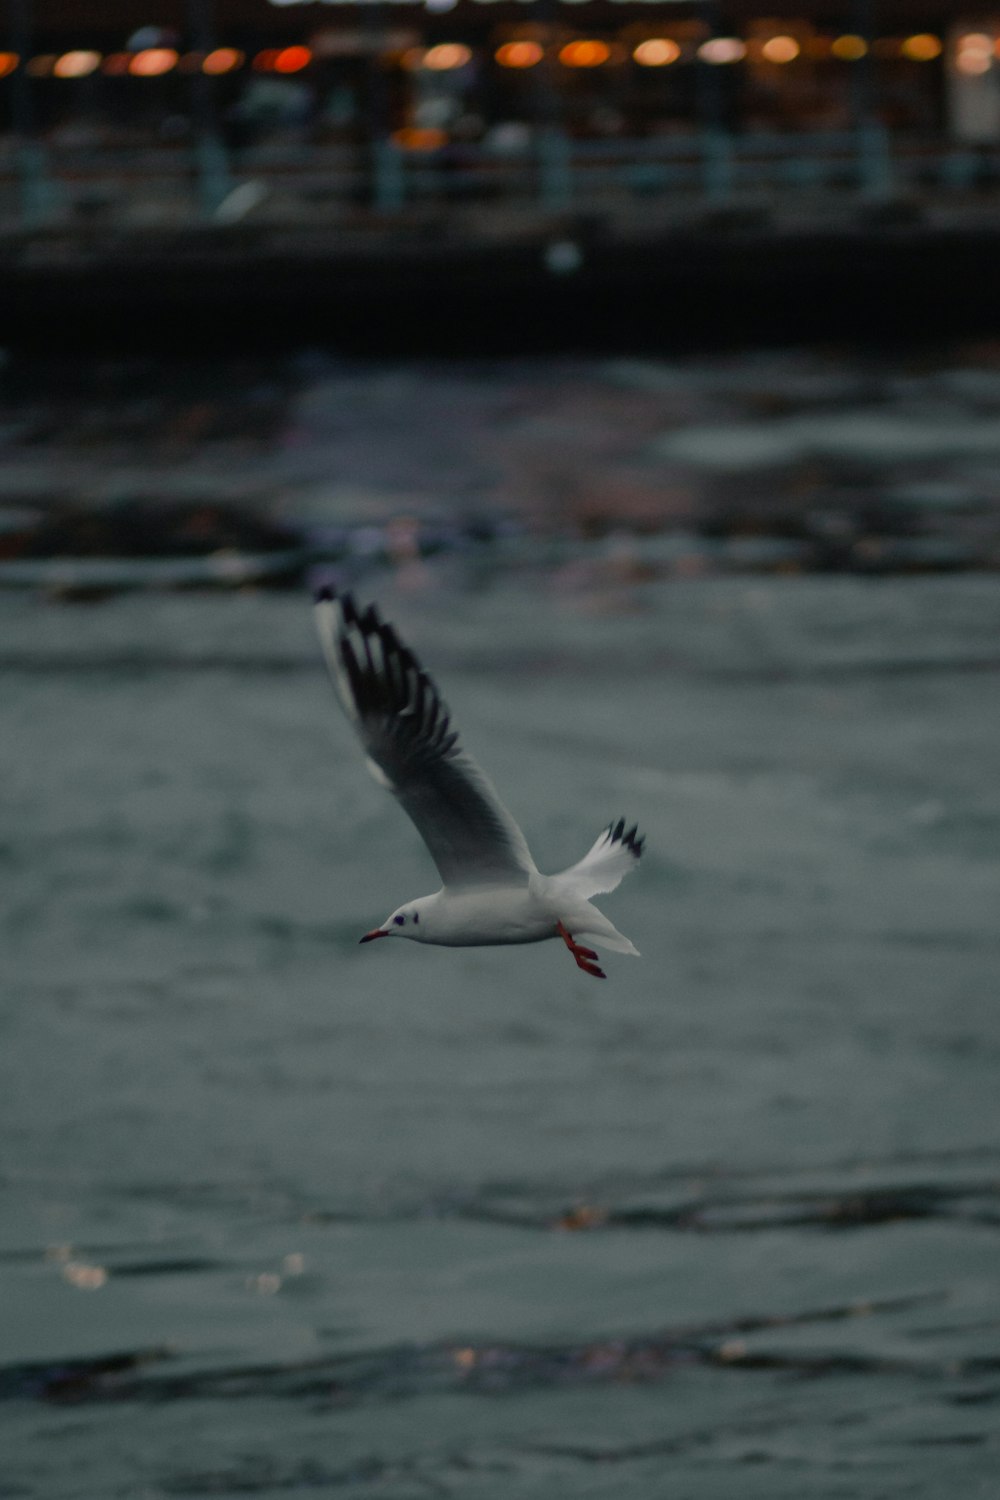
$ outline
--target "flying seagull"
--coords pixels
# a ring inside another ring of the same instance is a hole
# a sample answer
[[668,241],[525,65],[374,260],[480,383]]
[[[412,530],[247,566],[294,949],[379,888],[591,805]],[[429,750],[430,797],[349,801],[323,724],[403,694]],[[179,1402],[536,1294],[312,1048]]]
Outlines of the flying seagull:
[[325,588],[316,595],[316,622],[324,655],[344,710],[359,736],[370,773],[399,801],[427,845],[443,882],[441,891],[406,902],[359,941],[394,936],[447,947],[532,943],[560,937],[583,972],[605,979],[596,952],[576,941],[582,934],[614,951],[639,956],[633,944],[589,901],[592,896],[613,891],[641,857],[644,839],[621,818],[607,827],[581,861],[557,875],[540,874],[519,827],[499,799],[490,781],[460,746],[446,706],[417,659],[371,605],[360,612],[352,596]]

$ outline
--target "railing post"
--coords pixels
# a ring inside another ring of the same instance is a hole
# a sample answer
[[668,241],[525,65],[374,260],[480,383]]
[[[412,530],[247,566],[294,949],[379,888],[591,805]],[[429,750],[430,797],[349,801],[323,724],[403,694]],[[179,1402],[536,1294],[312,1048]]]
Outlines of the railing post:
[[893,173],[887,131],[877,120],[869,119],[859,125],[857,132],[859,180],[863,191],[866,195],[877,198],[885,198],[890,195],[893,185]]
[[[212,218],[232,188],[227,155],[218,127],[211,79],[199,68],[191,77],[195,135],[193,149],[200,207],[203,217]],[[195,51],[207,55],[214,47],[214,30],[211,0],[188,0],[188,10]]]
[[376,209],[390,212],[402,208],[405,202],[406,189],[403,153],[387,137],[375,141],[372,146],[374,174],[373,199]]
[[559,65],[553,49],[559,37],[558,0],[538,0],[538,19],[544,51],[542,62],[533,72],[533,121],[537,146],[537,186],[539,201],[544,209],[559,212],[570,207],[573,195],[572,160],[571,144],[564,126]]
[[733,178],[732,146],[729,135],[724,130],[703,127],[700,131],[700,145],[702,160],[702,181],[706,197],[714,203],[727,199],[732,194]]
[[21,220],[29,228],[47,219],[53,204],[53,189],[47,173],[45,153],[39,140],[31,83],[26,67],[32,52],[33,29],[30,0],[9,0],[11,16],[11,47],[20,60],[11,80],[13,127],[15,142],[15,169],[18,177]]
[[[732,144],[722,92],[724,67],[715,65],[698,58],[695,64],[696,97],[699,133],[699,147],[702,163],[702,185],[706,198],[714,204],[731,196],[733,185],[733,157]],[[719,34],[717,0],[704,0],[701,9],[709,38]]]
[[866,44],[865,53],[852,64],[852,96],[856,158],[859,185],[865,195],[884,198],[891,193],[893,174],[887,132],[879,119],[876,107],[872,50],[875,37],[875,0],[855,0],[854,10],[856,31]]
[[367,128],[365,144],[368,200],[378,211],[391,212],[401,209],[405,204],[407,191],[405,154],[392,140],[392,112],[388,79],[382,65],[382,57],[386,53],[389,22],[383,0],[369,0],[365,7],[365,23],[363,29],[369,61],[366,104]]
[[540,199],[545,208],[559,211],[568,207],[572,199],[572,168],[569,141],[561,128],[550,124],[540,130],[538,138],[538,156]]

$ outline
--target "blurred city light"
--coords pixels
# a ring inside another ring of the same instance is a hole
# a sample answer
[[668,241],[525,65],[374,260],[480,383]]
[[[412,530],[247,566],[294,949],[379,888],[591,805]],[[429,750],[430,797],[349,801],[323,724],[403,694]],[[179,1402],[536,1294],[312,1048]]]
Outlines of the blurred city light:
[[207,54],[201,64],[202,71],[210,75],[221,75],[239,68],[245,62],[245,54],[238,49],[227,47],[220,47]]
[[[792,17],[747,20],[742,34],[727,34],[723,5],[695,17],[631,20],[597,35],[550,17],[536,24],[502,22],[497,36],[492,15],[467,13],[463,40],[448,39],[452,22],[421,17],[390,25],[387,17],[375,27],[292,25],[271,33],[278,46],[257,46],[271,37],[251,32],[182,35],[176,27],[134,27],[123,50],[102,55],[97,34],[62,52],[36,29],[37,56],[24,47],[0,54],[0,79],[23,68],[35,79],[84,80],[89,76],[155,78],[178,72],[196,81],[190,100],[176,87],[61,88],[44,82],[27,91],[36,134],[72,132],[78,115],[85,131],[187,149],[198,137],[197,101],[218,115],[219,173],[198,202],[217,206],[226,196],[231,154],[276,138],[305,153],[327,143],[390,135],[403,152],[435,151],[451,139],[462,143],[461,171],[476,169],[475,152],[488,154],[492,178],[500,179],[495,158],[529,151],[532,132],[540,128],[563,140],[537,181],[540,196],[556,201],[577,169],[577,142],[615,136],[624,143],[643,142],[635,192],[659,194],[673,175],[662,137],[716,128],[730,136],[737,157],[747,133],[780,131],[782,154],[800,155],[792,136],[813,133],[816,120],[847,133],[863,108],[902,145],[884,171],[902,182],[911,170],[907,132],[934,128],[956,140],[1000,140],[1000,109],[989,83],[1000,71],[1000,26],[980,12],[959,26],[943,20],[933,32],[910,33],[904,27],[862,35]],[[446,198],[459,174],[411,174],[389,154],[357,167],[371,197],[393,205],[422,193]],[[255,77],[235,79],[216,101],[196,87],[198,75],[221,79],[252,67]],[[978,181],[979,166],[971,160],[952,163],[956,180]],[[730,67],[741,78],[713,85],[703,66]],[[672,67],[679,77],[657,83],[636,73]],[[878,60],[878,69],[838,69],[833,60],[852,63],[868,57]],[[544,72],[544,80],[504,79],[499,70]],[[278,80],[310,70],[309,87]],[[419,0],[423,11],[452,5],[453,0]],[[943,57],[947,62],[948,87],[932,65]],[[722,168],[713,192],[730,190]],[[854,25],[870,15],[858,0]],[[748,158],[746,177],[765,172]],[[101,199],[87,190],[78,196],[82,204]],[[878,167],[870,155],[863,169],[872,177]],[[20,96],[17,87],[8,86],[12,109]],[[798,59],[821,66],[786,68]],[[335,198],[342,188],[333,185],[321,192]]]
[[777,64],[786,64],[797,58],[800,53],[800,45],[794,38],[788,35],[775,35],[764,42],[761,51],[764,58],[769,62]]
[[128,70],[133,75],[139,77],[153,77],[160,76],[174,69],[179,61],[179,54],[174,48],[147,48],[132,55]]
[[649,38],[636,46],[632,54],[635,61],[640,65],[646,67],[657,67],[671,64],[679,58],[681,53],[680,46],[670,38]]
[[435,71],[446,71],[463,67],[470,62],[472,55],[471,49],[467,45],[459,43],[443,43],[431,47],[423,57],[423,67]]
[[404,150],[411,151],[429,151],[436,150],[447,144],[448,140],[447,132],[439,128],[427,127],[404,127],[392,133],[391,138],[394,144]]
[[955,67],[959,72],[972,76],[985,74],[992,68],[994,59],[994,38],[986,33],[968,33],[959,37],[956,50]]
[[496,50],[495,59],[500,66],[515,69],[530,68],[540,63],[544,55],[543,49],[536,41],[522,40],[505,43]]
[[101,63],[101,54],[95,51],[83,50],[69,51],[57,58],[53,68],[54,76],[65,79],[69,79],[85,77],[98,69]]
[[959,53],[956,59],[956,68],[961,72],[968,75],[979,75],[987,73],[993,64],[990,56],[979,52],[968,51]]
[[928,61],[936,59],[943,50],[942,43],[937,36],[927,33],[911,35],[902,42],[901,51],[908,59],[916,61]]
[[559,60],[564,66],[572,68],[591,68],[600,66],[607,62],[611,54],[611,49],[605,42],[595,39],[581,39],[566,44],[559,52]]
[[741,39],[734,37],[713,37],[702,43],[698,49],[698,56],[703,62],[713,65],[730,65],[742,60],[746,55],[747,47]]
[[831,45],[831,51],[839,60],[854,61],[860,60],[868,54],[868,44],[864,38],[856,34],[844,34],[834,39]]
[[279,51],[273,62],[273,71],[283,74],[290,74],[298,72],[307,67],[312,62],[312,52],[308,47],[301,45],[293,45]]

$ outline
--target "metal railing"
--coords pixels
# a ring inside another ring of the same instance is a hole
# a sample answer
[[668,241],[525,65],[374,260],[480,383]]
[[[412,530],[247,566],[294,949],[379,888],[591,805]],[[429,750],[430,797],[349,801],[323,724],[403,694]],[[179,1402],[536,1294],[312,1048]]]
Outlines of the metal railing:
[[1000,149],[960,149],[937,137],[897,136],[870,125],[863,130],[797,135],[700,131],[658,137],[575,140],[551,128],[525,136],[520,150],[497,150],[486,144],[447,143],[433,150],[404,150],[388,140],[350,145],[265,143],[224,153],[217,143],[209,157],[197,146],[110,144],[94,147],[0,141],[0,225],[9,228],[72,224],[111,218],[126,223],[226,223],[246,218],[318,220],[350,210],[402,211],[412,206],[471,204],[532,206],[544,210],[602,210],[659,200],[719,206],[747,200],[791,202],[798,196],[886,198],[901,192],[943,194],[995,187],[1000,181]]

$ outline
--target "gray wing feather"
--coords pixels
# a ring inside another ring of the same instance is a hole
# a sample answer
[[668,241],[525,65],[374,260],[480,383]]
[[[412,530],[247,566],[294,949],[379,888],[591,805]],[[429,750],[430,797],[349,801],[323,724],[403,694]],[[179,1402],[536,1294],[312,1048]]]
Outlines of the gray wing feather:
[[525,838],[481,769],[460,747],[445,703],[412,652],[401,643],[391,625],[381,621],[373,605],[360,613],[351,595],[323,591],[317,599],[317,627],[326,660],[343,706],[358,732],[372,774],[396,797],[421,834],[447,887],[525,883],[535,868]]

